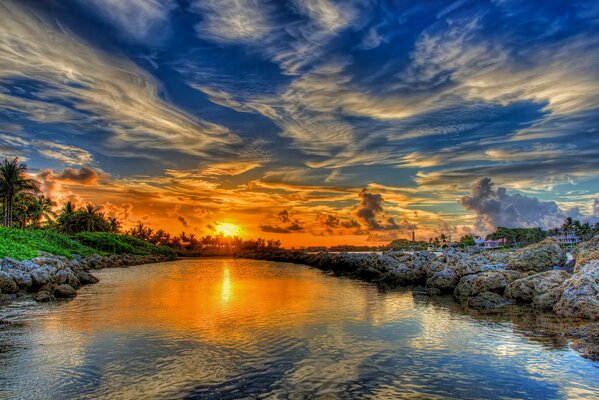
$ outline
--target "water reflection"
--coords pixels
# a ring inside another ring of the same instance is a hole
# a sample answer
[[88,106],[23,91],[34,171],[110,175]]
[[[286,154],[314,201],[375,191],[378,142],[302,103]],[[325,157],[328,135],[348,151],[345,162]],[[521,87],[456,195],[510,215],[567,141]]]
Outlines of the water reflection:
[[41,306],[24,303],[0,311],[18,317],[23,323],[0,332],[0,341],[11,350],[0,353],[0,397],[33,398],[185,398],[292,397],[367,398],[452,396],[463,398],[505,397],[587,398],[598,395],[593,383],[599,379],[599,371],[593,363],[579,357],[550,335],[551,325],[559,322],[548,317],[471,315],[450,299],[419,297],[408,291],[381,293],[372,285],[328,276],[306,267],[257,261],[204,259],[99,272],[101,284],[84,288],[74,301]]

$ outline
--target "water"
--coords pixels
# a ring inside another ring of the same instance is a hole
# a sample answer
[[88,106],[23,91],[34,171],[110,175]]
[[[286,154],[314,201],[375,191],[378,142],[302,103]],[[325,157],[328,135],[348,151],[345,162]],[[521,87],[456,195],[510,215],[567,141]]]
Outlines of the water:
[[229,399],[248,398],[334,399],[339,398],[599,398],[599,364],[579,357],[554,331],[557,320],[547,317],[496,317],[469,315],[449,300],[419,298],[408,291],[382,293],[370,284],[330,276],[308,267],[263,261],[203,259],[99,271],[100,284],[84,287],[73,301],[41,305],[26,300],[0,309],[0,317],[18,321],[11,327],[0,330],[0,398],[55,399],[100,398],[122,399],[137,398]]

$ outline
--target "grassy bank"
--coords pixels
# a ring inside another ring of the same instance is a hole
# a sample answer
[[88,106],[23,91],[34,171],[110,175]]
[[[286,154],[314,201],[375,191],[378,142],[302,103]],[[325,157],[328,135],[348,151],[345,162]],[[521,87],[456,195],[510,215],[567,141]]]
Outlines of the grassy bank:
[[9,257],[19,260],[30,259],[36,257],[42,252],[46,252],[71,258],[75,255],[86,256],[93,254],[107,255],[114,254],[157,255],[165,255],[170,256],[175,255],[174,251],[167,247],[153,245],[131,236],[100,232],[83,232],[71,237],[51,230],[38,230],[6,228],[0,228],[0,257]]

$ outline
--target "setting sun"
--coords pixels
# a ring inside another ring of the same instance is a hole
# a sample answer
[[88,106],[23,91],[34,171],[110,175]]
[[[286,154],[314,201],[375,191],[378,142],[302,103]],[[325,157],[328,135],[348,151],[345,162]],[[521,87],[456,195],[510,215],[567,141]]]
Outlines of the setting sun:
[[241,231],[241,228],[236,225],[229,223],[220,223],[216,225],[215,229],[217,234],[229,237],[231,237],[239,235]]

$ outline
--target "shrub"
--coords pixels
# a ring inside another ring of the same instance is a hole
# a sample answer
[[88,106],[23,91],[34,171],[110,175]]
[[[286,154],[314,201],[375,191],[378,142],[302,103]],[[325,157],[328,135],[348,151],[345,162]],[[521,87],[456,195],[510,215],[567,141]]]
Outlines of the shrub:
[[64,256],[71,257],[75,254],[87,256],[98,252],[72,239],[67,236],[51,230],[36,230],[8,228],[0,228],[0,257],[10,257],[20,260],[33,258],[39,255],[41,251]]

